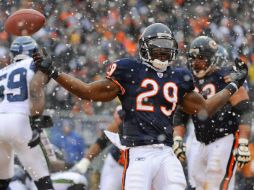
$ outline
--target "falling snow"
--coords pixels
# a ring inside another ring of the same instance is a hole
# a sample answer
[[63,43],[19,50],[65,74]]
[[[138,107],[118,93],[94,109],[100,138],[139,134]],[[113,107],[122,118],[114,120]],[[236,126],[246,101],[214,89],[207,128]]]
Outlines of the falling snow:
[[[9,58],[9,47],[15,37],[4,32],[4,22],[13,12],[21,8],[31,8],[41,11],[46,17],[46,22],[43,28],[32,36],[42,49],[44,46],[53,57],[54,64],[58,69],[71,75],[84,82],[94,82],[105,78],[109,65],[121,58],[139,58],[138,45],[138,39],[146,26],[155,22],[160,22],[169,26],[178,42],[178,54],[177,59],[173,61],[170,67],[174,69],[176,67],[189,68],[189,58],[187,53],[191,40],[200,35],[207,35],[213,38],[219,44],[224,46],[229,53],[228,59],[231,67],[236,57],[241,57],[248,63],[250,76],[247,84],[251,101],[253,101],[254,69],[254,10],[253,1],[249,0],[243,1],[215,0],[211,1],[203,0],[192,1],[188,0],[171,1],[165,0],[146,1],[130,0],[116,0],[108,1],[104,0],[74,1],[22,1],[14,0],[8,1],[0,0],[0,65]],[[68,123],[77,134],[82,137],[86,147],[92,144],[113,119],[115,108],[120,102],[117,98],[110,102],[98,102],[91,100],[84,100],[74,96],[54,81],[50,80],[45,89],[46,97],[45,113],[54,117],[54,128],[49,130],[52,138],[66,140],[66,136],[62,134],[63,125]],[[240,120],[238,115],[231,111],[221,113],[211,120],[206,110],[201,110],[194,116],[203,123],[198,127],[205,132],[201,136],[207,140],[209,136],[215,140],[217,132],[227,136],[232,133],[227,129],[235,126],[236,121],[233,119],[225,120],[229,115]],[[145,115],[148,121],[137,121],[133,117],[131,122],[135,122],[141,130],[147,130],[147,125],[158,127],[156,121],[149,120],[149,114]],[[151,105],[151,96],[143,97],[141,104],[146,108],[150,106],[165,106],[168,110],[172,105]],[[253,184],[253,180],[237,179],[237,190],[248,190],[243,186],[248,182]],[[154,138],[159,142],[163,142],[170,138],[163,133]],[[130,88],[138,86],[140,81],[134,80],[130,77],[128,81]],[[127,104],[126,108],[132,115],[137,111],[136,106]],[[99,162],[106,160],[107,152],[92,166],[95,171]],[[191,75],[182,75],[184,84],[192,80]],[[163,126],[160,130],[167,131],[173,130],[171,126]],[[104,89],[109,93],[113,93],[110,84]],[[129,74],[134,75],[137,71],[134,66]],[[0,86],[0,101],[4,100],[2,94],[2,86]],[[220,123],[228,127],[222,128],[217,128]],[[91,92],[85,91],[81,94],[85,96]],[[150,68],[145,68],[145,72],[150,73]],[[173,70],[171,74],[175,76],[178,73]],[[76,145],[71,139],[69,144]],[[206,81],[200,80],[202,86]],[[86,149],[80,152],[83,156]],[[169,103],[166,98],[164,104]],[[209,119],[209,126],[205,125]],[[126,140],[128,136],[121,136]],[[76,88],[72,85],[71,90]],[[219,78],[222,81],[224,76]],[[102,94],[92,94],[96,96]],[[164,98],[165,94],[160,96]],[[252,142],[254,137],[252,133]]]

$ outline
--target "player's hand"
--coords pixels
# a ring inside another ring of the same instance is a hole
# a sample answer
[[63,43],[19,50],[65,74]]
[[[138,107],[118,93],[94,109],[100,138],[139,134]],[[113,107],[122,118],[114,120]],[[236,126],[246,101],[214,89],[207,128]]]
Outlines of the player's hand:
[[234,153],[235,158],[237,162],[238,167],[242,168],[243,166],[251,160],[251,156],[248,146],[248,139],[240,138],[239,141],[238,147],[236,151]]
[[37,115],[33,116],[30,116],[29,121],[30,119],[30,123],[32,130],[32,139],[29,141],[28,146],[30,146],[31,149],[40,143],[40,133],[42,132],[42,128],[48,128],[53,126],[53,122],[51,117],[47,115]]
[[28,145],[31,149],[32,148],[36,146],[40,143],[40,134],[42,131],[43,130],[37,127],[33,129],[32,130],[32,138],[29,142]]
[[85,174],[87,171],[89,167],[91,161],[89,159],[85,158],[82,159],[71,168],[70,171],[75,172],[77,172],[81,174]]
[[35,64],[38,69],[39,70],[46,74],[51,78],[52,78],[56,79],[59,75],[59,73],[56,67],[54,66],[52,58],[47,52],[45,48],[42,49],[43,55],[39,52],[34,52],[32,56],[34,60]]
[[186,157],[185,154],[186,150],[186,146],[184,142],[183,143],[183,138],[179,136],[175,136],[173,140],[174,140],[174,142],[173,147],[172,147],[175,154],[179,160],[183,162],[183,160],[184,162]]
[[51,116],[47,115],[36,115],[34,116],[30,116],[30,124],[33,130],[33,128],[49,128],[53,127],[53,122]]
[[242,86],[248,75],[248,68],[247,64],[244,63],[240,58],[236,58],[235,61],[235,72],[234,72],[229,75],[231,79],[231,81],[235,83],[239,89]]

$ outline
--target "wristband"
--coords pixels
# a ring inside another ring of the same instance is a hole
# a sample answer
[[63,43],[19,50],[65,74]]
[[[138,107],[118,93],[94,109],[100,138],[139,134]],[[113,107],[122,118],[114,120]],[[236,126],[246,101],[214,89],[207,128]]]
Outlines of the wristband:
[[109,142],[110,142],[108,138],[106,138],[106,137],[103,132],[103,135],[96,140],[96,144],[98,144],[101,150],[102,150],[108,146]]
[[39,115],[35,115],[33,116],[29,116],[30,124],[32,129],[39,128],[39,124],[41,121],[41,116]]
[[59,78],[57,77],[61,74],[60,73],[57,69],[56,67],[52,67],[50,70],[49,75],[48,73],[49,78],[53,78],[54,79]]
[[227,89],[230,93],[232,96],[238,89],[237,85],[233,82],[229,83],[224,89]]

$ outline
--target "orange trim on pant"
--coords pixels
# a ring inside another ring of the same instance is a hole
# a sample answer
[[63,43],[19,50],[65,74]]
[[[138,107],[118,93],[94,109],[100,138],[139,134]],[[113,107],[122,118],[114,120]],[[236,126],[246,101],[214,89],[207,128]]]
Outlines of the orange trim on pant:
[[226,173],[222,181],[220,186],[220,190],[227,190],[228,188],[228,186],[232,177],[235,165],[236,165],[236,163],[233,152],[235,148],[236,150],[238,147],[239,132],[237,131],[234,136],[235,137],[231,151],[231,153],[228,164],[227,163],[227,168]]
[[125,151],[124,150],[120,150],[120,158],[118,159],[118,163],[123,166],[125,165]]
[[125,160],[124,165],[124,169],[122,177],[122,190],[126,189],[125,188],[125,182],[126,174],[129,163],[129,149],[128,149],[124,151],[124,162]]

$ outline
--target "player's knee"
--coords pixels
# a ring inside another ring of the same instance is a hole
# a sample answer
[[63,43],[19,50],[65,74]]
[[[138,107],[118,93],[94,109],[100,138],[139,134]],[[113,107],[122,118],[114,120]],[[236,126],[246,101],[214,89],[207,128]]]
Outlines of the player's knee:
[[222,172],[222,168],[221,161],[218,159],[214,160],[213,160],[208,164],[207,168],[207,172],[211,173],[211,174],[215,173],[219,173]]
[[221,173],[219,172],[215,172],[218,170],[209,170],[208,172],[207,170],[206,176],[207,176],[204,182],[204,186],[205,188],[203,189],[211,190],[215,190],[220,189],[220,184],[222,180],[223,177]]
[[0,179],[0,190],[7,190],[8,187],[11,180],[12,179],[6,179],[4,180]]
[[38,189],[39,190],[52,190],[54,189],[52,183],[50,176],[46,176],[46,177],[41,178],[37,181],[35,181],[36,186]]

